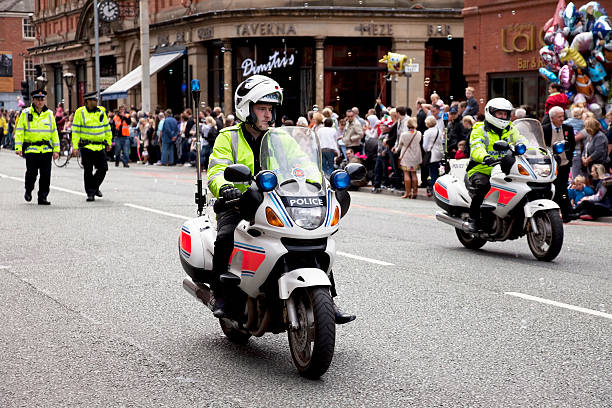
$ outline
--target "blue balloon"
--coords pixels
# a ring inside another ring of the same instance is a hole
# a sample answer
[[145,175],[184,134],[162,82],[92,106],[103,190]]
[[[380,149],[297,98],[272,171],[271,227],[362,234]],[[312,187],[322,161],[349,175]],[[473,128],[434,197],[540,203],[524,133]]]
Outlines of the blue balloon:
[[549,70],[545,68],[540,68],[539,71],[540,75],[541,75],[546,79],[551,82],[555,83],[559,83],[559,81],[558,77],[554,73]]

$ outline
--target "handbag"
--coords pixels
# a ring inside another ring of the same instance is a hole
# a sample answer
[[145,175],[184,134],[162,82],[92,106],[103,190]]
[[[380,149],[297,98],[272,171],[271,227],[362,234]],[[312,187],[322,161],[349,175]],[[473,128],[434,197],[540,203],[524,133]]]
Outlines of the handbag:
[[433,142],[431,150],[424,153],[423,158],[422,164],[425,165],[429,165],[431,158],[431,151],[435,145],[436,142],[439,136],[439,129],[437,129],[437,135]]

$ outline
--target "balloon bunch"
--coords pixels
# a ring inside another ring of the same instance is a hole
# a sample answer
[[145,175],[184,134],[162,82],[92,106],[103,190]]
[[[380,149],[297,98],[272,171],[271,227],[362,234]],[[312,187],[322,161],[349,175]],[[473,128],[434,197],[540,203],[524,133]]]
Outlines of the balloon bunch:
[[549,81],[561,84],[568,96],[575,104],[582,103],[596,103],[604,107],[612,98],[608,73],[612,71],[612,25],[604,9],[599,2],[591,1],[578,8],[571,2],[566,5],[564,0],[559,0],[555,14],[544,26],[544,41],[546,45],[538,51],[546,67],[539,69],[540,74]]
[[388,78],[392,75],[397,75],[401,76],[408,73],[408,67],[411,62],[407,56],[403,54],[388,52],[378,61],[381,63],[385,63],[387,66],[387,73],[386,77]]

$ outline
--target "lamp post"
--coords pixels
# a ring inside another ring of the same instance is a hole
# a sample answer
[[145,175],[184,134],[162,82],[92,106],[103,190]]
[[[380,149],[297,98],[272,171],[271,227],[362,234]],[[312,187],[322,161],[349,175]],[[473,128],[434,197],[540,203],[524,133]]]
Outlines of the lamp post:
[[68,111],[71,112],[72,89],[72,87],[74,84],[75,79],[75,75],[72,73],[68,72],[63,74],[63,77],[67,87],[68,87]]
[[35,82],[36,89],[44,89],[46,86],[48,82],[48,81],[45,76],[41,75],[41,76],[36,77]]

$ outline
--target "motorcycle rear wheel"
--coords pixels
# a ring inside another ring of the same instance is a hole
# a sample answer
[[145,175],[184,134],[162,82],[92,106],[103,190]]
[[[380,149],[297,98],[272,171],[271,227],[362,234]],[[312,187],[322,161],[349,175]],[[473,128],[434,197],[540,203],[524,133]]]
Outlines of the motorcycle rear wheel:
[[291,296],[294,297],[294,302],[300,327],[298,330],[288,330],[288,337],[291,353],[294,363],[301,376],[311,379],[317,379],[327,371],[332,361],[335,344],[335,320],[332,299],[328,289],[323,287],[310,287],[294,291]]
[[251,334],[245,331],[239,330],[233,327],[231,323],[226,318],[220,318],[219,321],[222,330],[226,337],[233,343],[242,345],[246,344],[251,336]]
[[545,261],[551,261],[558,256],[562,247],[564,238],[563,223],[558,210],[554,209],[536,212],[533,217],[538,230],[537,234],[530,230],[527,235],[528,244],[532,253],[538,260]]
[[471,249],[480,249],[487,241],[474,235],[474,234],[469,233],[455,227],[457,237],[464,247]]

